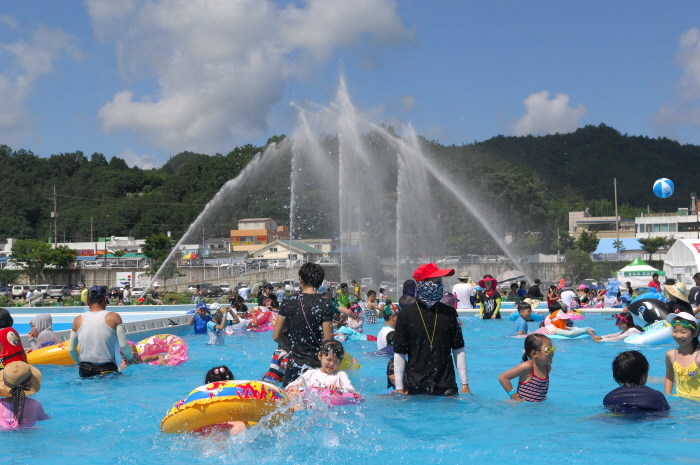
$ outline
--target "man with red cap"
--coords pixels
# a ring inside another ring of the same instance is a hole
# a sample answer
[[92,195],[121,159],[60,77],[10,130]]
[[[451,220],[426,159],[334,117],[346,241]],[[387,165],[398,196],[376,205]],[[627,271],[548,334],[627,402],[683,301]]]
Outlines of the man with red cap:
[[458,394],[452,357],[453,357],[460,376],[462,393],[470,393],[468,383],[466,357],[464,350],[464,342],[456,310],[440,301],[443,296],[444,287],[442,277],[453,275],[455,271],[451,269],[440,270],[434,262],[418,267],[412,276],[417,283],[417,298],[415,304],[405,307],[398,315],[394,336],[394,355],[396,391],[405,394],[454,395]]

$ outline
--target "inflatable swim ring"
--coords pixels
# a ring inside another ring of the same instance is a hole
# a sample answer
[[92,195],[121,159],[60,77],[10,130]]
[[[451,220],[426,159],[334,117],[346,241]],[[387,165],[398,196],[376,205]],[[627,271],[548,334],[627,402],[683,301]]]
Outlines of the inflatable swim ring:
[[345,352],[342,360],[339,365],[339,370],[355,370],[360,368],[361,366],[357,360],[353,356],[347,352]]
[[360,394],[348,392],[344,393],[334,390],[323,388],[312,387],[308,389],[313,393],[319,395],[323,403],[329,406],[339,406],[353,404],[358,404],[364,402],[364,398]]
[[[188,347],[185,341],[181,338],[174,335],[165,334],[152,336],[143,340],[135,345],[139,355],[154,355],[165,354],[165,364],[171,366],[176,366],[185,363],[188,359]],[[154,365],[158,365],[158,361],[156,360],[147,363]]]
[[270,324],[266,323],[267,324],[259,325],[258,327],[254,327],[250,328],[250,331],[255,333],[264,332],[270,331],[274,329],[274,326]]
[[[72,365],[76,363],[71,357],[68,350],[69,345],[69,341],[65,341],[54,345],[41,348],[33,351],[27,354],[28,363],[32,365],[41,365],[45,364],[50,365]],[[80,350],[80,346],[78,344],[78,351]]]
[[270,318],[272,312],[258,310],[253,312],[253,313],[257,319],[258,325],[258,326],[262,326],[266,324]]
[[[243,421],[249,424],[258,422],[264,417],[276,411],[279,406],[287,404],[288,398],[285,392],[272,384],[266,382],[238,380],[230,381],[216,382],[196,388],[184,399],[177,402],[170,408],[161,422],[160,428],[163,433],[177,433],[202,431],[220,424],[232,421]],[[292,409],[287,409],[274,416],[272,421],[281,421],[288,418],[292,413]]]
[[672,327],[664,320],[662,320],[645,327],[643,333],[632,335],[624,339],[625,344],[626,343],[638,345],[645,344],[660,344],[672,341]]
[[553,335],[547,335],[548,338],[553,339],[579,339],[590,338],[590,335],[587,333],[572,337],[560,335],[555,334]]

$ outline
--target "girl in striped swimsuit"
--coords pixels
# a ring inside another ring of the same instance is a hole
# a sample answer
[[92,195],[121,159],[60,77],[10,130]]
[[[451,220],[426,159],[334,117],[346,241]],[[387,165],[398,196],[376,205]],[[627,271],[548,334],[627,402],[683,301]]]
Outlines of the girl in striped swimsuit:
[[[554,354],[556,349],[549,338],[541,334],[534,333],[527,336],[521,364],[499,375],[498,379],[502,386],[514,401],[543,402],[546,398],[549,385],[549,375]],[[519,380],[517,388],[513,388],[511,380],[518,376]]]

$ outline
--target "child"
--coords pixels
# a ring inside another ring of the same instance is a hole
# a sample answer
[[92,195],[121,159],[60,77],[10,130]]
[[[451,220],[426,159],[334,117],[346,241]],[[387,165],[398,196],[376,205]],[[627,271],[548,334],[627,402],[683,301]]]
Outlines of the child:
[[666,376],[664,384],[665,394],[671,394],[675,380],[677,395],[685,397],[700,397],[700,369],[697,362],[700,346],[698,339],[698,323],[693,315],[685,312],[669,315],[666,319],[672,326],[672,335],[679,347],[668,351],[666,355]]
[[598,343],[605,342],[621,341],[629,336],[643,332],[642,328],[634,324],[632,314],[628,312],[624,312],[616,315],[616,325],[621,332],[604,336],[596,336],[594,331],[589,328],[588,332],[593,340]]
[[50,314],[45,313],[36,315],[30,322],[31,330],[28,334],[28,340],[31,346],[31,347],[25,350],[28,353],[34,350],[61,343],[61,341],[52,330],[52,318]]
[[394,362],[393,358],[388,361],[386,373],[387,375],[387,387],[383,394],[388,394],[392,392],[396,389],[395,384],[395,379]]
[[321,363],[321,368],[307,370],[298,378],[287,386],[287,392],[292,396],[297,395],[306,388],[315,388],[326,389],[334,391],[349,392],[354,393],[355,389],[352,385],[346,372],[338,369],[340,363],[344,356],[344,350],[343,346],[340,342],[333,340],[327,340],[323,342],[318,357]]
[[[212,368],[206,373],[204,381],[205,384],[209,384],[219,382],[231,381],[236,380],[230,369],[227,366],[224,365]],[[243,421],[231,421],[227,422],[221,423],[199,430],[200,433],[207,433],[215,431],[228,430],[232,436],[241,433],[247,429],[247,424]]]
[[194,326],[194,334],[207,334],[207,324],[211,321],[211,317],[208,313],[206,308],[206,304],[200,301],[197,305],[195,312],[188,324]]
[[211,320],[207,324],[207,329],[210,339],[208,345],[224,345],[226,334],[225,329],[227,322],[226,317],[226,313],[232,313],[229,307],[221,307],[218,312],[213,315]]
[[4,308],[0,308],[0,370],[2,370],[4,365],[8,365],[15,361],[20,361],[27,362],[27,357],[19,334],[12,326],[14,321],[9,312]]
[[606,395],[603,401],[604,406],[616,413],[629,413],[641,411],[669,411],[670,407],[662,393],[645,386],[648,378],[649,364],[644,355],[637,351],[626,351],[617,355],[612,364],[613,375],[614,379],[620,386]]
[[[546,336],[534,333],[527,336],[524,343],[525,348],[521,364],[499,375],[498,380],[512,399],[517,401],[540,402],[546,400],[549,384],[549,375],[554,354],[556,348],[551,345],[551,340]],[[518,389],[513,388],[510,380],[519,376]]]
[[359,304],[354,304],[348,308],[351,312],[345,325],[350,328],[360,333],[363,333],[363,328],[365,320],[364,316],[362,313],[362,309]]
[[221,366],[212,368],[206,373],[204,381],[205,384],[210,384],[214,382],[219,382],[223,381],[236,380],[230,369],[227,366],[223,365]]
[[2,372],[2,382],[0,382],[0,397],[5,398],[0,401],[0,430],[11,430],[34,426],[36,421],[46,420],[50,417],[45,413],[40,403],[33,399],[26,398],[39,391],[41,384],[41,372],[33,366],[21,361],[16,361],[7,365]]
[[527,322],[532,315],[532,309],[530,304],[526,302],[519,302],[517,308],[520,316],[515,322],[511,335],[511,336],[528,335],[528,327]]

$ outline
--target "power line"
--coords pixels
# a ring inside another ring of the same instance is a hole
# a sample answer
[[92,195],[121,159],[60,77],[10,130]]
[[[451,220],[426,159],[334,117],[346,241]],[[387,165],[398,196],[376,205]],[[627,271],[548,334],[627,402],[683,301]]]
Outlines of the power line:
[[81,197],[62,194],[56,194],[57,196],[62,197],[80,200],[93,201],[98,202],[121,203],[134,203],[138,205],[148,205],[169,206],[173,205],[182,206],[200,206],[207,205],[204,203],[191,203],[189,202],[185,203],[181,202],[175,203],[160,203],[138,202],[134,202],[139,199],[126,199],[122,200],[116,199],[101,199],[87,198]]

